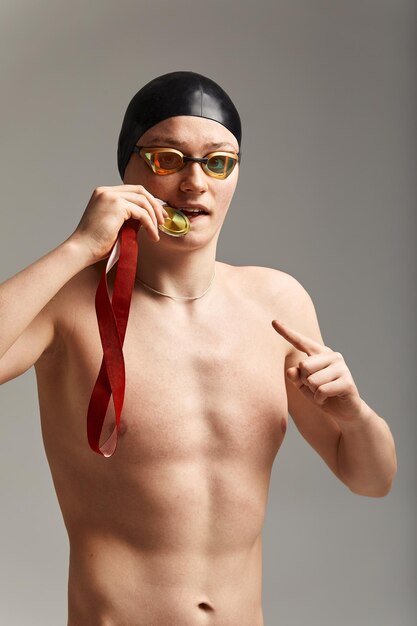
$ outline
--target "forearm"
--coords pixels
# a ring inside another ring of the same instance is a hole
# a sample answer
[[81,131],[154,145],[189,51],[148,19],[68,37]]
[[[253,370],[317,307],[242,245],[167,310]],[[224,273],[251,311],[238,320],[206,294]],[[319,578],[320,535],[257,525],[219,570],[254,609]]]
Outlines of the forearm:
[[341,480],[356,494],[379,497],[386,495],[389,491],[396,473],[397,467],[395,445],[391,432],[386,422],[380,417],[363,401],[363,411],[361,416],[351,422],[341,425],[342,431],[338,447],[338,465]]
[[87,257],[86,250],[72,239],[70,238],[57,247],[0,285],[0,359],[35,317],[62,287],[75,275],[92,262]]

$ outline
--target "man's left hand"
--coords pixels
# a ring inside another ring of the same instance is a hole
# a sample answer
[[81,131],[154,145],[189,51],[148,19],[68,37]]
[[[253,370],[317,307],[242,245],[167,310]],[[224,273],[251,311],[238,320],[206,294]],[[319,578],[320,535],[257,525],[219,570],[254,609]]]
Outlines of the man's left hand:
[[297,349],[308,354],[307,358],[299,362],[298,367],[291,367],[287,369],[286,374],[289,380],[313,403],[320,406],[323,411],[338,421],[345,423],[354,421],[362,417],[364,409],[364,403],[360,396],[351,374],[341,354],[322,344],[283,324],[277,320],[273,320],[272,325],[277,332]]

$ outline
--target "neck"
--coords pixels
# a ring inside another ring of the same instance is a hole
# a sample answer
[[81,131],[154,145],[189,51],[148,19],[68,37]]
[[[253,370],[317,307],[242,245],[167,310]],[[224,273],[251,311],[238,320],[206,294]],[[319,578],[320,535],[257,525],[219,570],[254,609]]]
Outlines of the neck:
[[138,280],[155,289],[170,296],[182,298],[189,297],[197,297],[204,293],[212,281],[215,267],[216,241],[213,240],[203,247],[194,247],[182,239],[175,239],[161,233],[161,238],[159,242],[153,242],[141,228],[138,234],[138,262],[136,274]]

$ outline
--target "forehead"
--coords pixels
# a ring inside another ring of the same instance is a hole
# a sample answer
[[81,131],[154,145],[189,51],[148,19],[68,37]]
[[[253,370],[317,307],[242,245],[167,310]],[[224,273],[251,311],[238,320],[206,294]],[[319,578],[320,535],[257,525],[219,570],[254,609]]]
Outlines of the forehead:
[[218,122],[204,118],[192,116],[176,116],[168,118],[148,129],[140,138],[137,143],[140,145],[151,146],[161,146],[172,147],[218,149],[221,147],[238,152],[238,143],[236,138],[228,129]]

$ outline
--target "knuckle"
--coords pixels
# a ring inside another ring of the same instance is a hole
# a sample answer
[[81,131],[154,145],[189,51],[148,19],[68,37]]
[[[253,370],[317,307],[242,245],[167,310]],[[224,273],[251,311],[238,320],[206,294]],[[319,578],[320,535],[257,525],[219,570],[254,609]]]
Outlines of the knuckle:
[[139,207],[139,209],[142,221],[148,223],[148,224],[151,223],[151,219],[147,210],[143,207]]
[[346,384],[347,391],[351,394],[353,394],[356,390],[356,386],[353,380],[349,379]]
[[315,392],[315,399],[319,404],[323,404],[326,397],[324,393],[319,389]]
[[149,213],[149,212],[152,208],[148,198],[145,196],[146,195],[140,194],[140,199],[141,207]]
[[99,187],[95,189],[93,196],[96,201],[100,202],[107,202],[105,203],[117,201],[119,197],[117,193],[111,190],[111,188],[105,187]]

